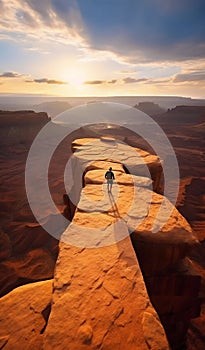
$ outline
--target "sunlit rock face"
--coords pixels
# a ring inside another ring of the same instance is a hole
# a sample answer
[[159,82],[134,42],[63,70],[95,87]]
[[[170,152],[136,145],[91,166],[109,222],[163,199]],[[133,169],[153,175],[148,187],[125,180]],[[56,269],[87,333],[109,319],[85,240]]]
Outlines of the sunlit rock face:
[[[150,302],[139,265],[130,240],[127,222],[129,218],[127,214],[134,195],[134,187],[140,192],[148,190],[152,184],[152,180],[146,177],[126,174],[121,162],[114,162],[102,151],[105,140],[78,140],[73,143],[74,154],[73,159],[73,179],[77,179],[73,184],[73,191],[76,185],[78,191],[80,176],[78,176],[81,164],[83,169],[84,184],[76,210],[71,224],[63,234],[55,272],[53,298],[53,304],[45,334],[44,349],[66,348],[68,343],[71,349],[102,348],[123,349],[127,348],[132,349],[169,349],[168,343],[162,326]],[[116,182],[113,186],[112,194],[108,195],[104,177],[105,172],[111,165],[115,174]],[[95,152],[98,157],[86,168],[85,164],[90,155],[90,145],[93,141],[92,157]],[[120,217],[125,218],[124,224],[115,226]],[[106,145],[110,149],[110,139]],[[126,159],[130,156],[127,154]]]
[[[52,294],[52,311],[47,323],[41,314],[38,328],[32,341],[28,340],[28,346],[47,349],[67,349],[69,343],[70,349],[104,348],[111,349],[126,349],[128,344],[130,349],[168,349],[168,344],[164,334],[163,325],[173,349],[180,349],[184,341],[190,318],[199,316],[199,278],[195,273],[191,261],[184,259],[190,250],[197,242],[188,224],[173,206],[172,216],[158,232],[152,233],[153,224],[161,225],[160,217],[156,223],[156,216],[163,198],[154,191],[160,192],[161,163],[157,157],[138,148],[128,151],[121,141],[116,143],[123,158],[117,161],[108,155],[112,140],[102,140],[86,139],[76,140],[73,144],[74,156],[72,161],[74,178],[73,185],[77,194],[76,203],[72,203],[70,197],[63,198],[66,209],[65,215],[69,215],[73,221],[62,237],[66,242],[60,244],[60,252],[56,267],[56,272]],[[2,232],[1,241],[5,249],[2,256],[2,260],[13,282],[17,275],[19,283],[27,283],[39,278],[43,279],[52,277],[51,271],[54,267],[54,261],[51,257],[54,245],[46,246],[51,237],[42,234],[40,225],[31,225],[29,215],[22,210],[23,218],[30,222],[26,224],[17,221],[11,224],[13,234],[6,235]],[[95,244],[100,248],[84,248],[81,243],[77,248],[69,243],[70,236],[79,238],[82,229],[88,238],[97,233]],[[78,173],[79,163],[85,156],[85,148],[88,141],[106,144],[106,152],[102,155],[99,147],[90,147],[86,149],[97,157],[88,165],[89,153],[85,161],[82,173]],[[108,197],[103,173],[111,166],[115,172],[117,186],[113,184],[113,198]],[[75,136],[98,136],[104,132],[101,128],[90,128],[82,127]],[[41,295],[51,293],[51,284],[40,287],[38,293],[31,283],[31,292],[36,294],[36,305],[41,305]],[[29,249],[32,240],[32,253],[24,252],[21,263],[11,258],[12,248],[18,254],[23,250]],[[11,343],[15,329],[2,333],[1,344],[6,344],[9,335]],[[124,141],[129,139],[129,135],[120,137],[120,127],[111,130],[110,137],[114,131],[119,133],[118,140]],[[39,306],[40,314],[45,308],[48,317],[50,313],[46,298],[45,305]],[[10,314],[7,324],[19,314],[18,308]],[[23,288],[23,297],[27,302],[26,307],[30,308],[30,299]],[[29,324],[35,323],[36,311],[28,319]],[[123,225],[118,225],[113,229],[112,224],[118,222],[121,217]],[[59,151],[57,165],[62,159],[63,153]],[[133,152],[139,156],[137,162],[133,160]],[[12,160],[17,171],[19,165]],[[130,205],[134,202],[131,213],[129,214]],[[18,285],[13,283],[7,291]],[[26,230],[32,231],[30,235],[25,235]],[[45,245],[47,249],[40,249],[41,245]],[[116,237],[120,241],[112,243]],[[14,298],[12,292],[7,297]],[[15,289],[19,294],[22,289]],[[19,188],[18,180],[15,187]],[[170,205],[167,200],[167,210]],[[17,219],[17,210],[14,215]],[[30,275],[33,279],[27,280]],[[17,228],[21,228],[17,234]],[[6,259],[10,262],[5,264]],[[129,234],[132,240],[131,244]]]
[[[59,344],[71,344],[71,349],[89,347],[94,349],[101,348],[125,349],[129,343],[129,349],[139,348],[163,349],[168,346],[162,333],[162,329],[154,315],[152,307],[148,310],[145,305],[150,308],[149,297],[155,308],[165,329],[172,348],[179,349],[184,342],[190,319],[199,315],[199,292],[200,278],[194,274],[189,265],[184,266],[184,259],[192,247],[198,242],[187,222],[174,207],[168,220],[161,226],[162,217],[156,220],[159,209],[164,197],[154,192],[152,186],[154,179],[142,175],[142,168],[135,162],[131,168],[135,170],[134,176],[125,172],[130,161],[129,152],[120,152],[126,163],[114,162],[109,154],[111,140],[82,139],[73,142],[74,155],[72,160],[73,170],[73,190],[79,191],[79,180],[83,185],[72,222],[62,236],[54,280],[53,305],[45,335],[44,349],[58,348]],[[104,177],[105,171],[112,165],[115,176],[112,193],[108,193]],[[92,157],[98,154],[98,160],[88,163],[92,151]],[[158,157],[152,159],[152,166],[158,167]],[[152,231],[154,223],[161,228],[156,232]],[[169,209],[170,203],[166,200],[164,210]],[[60,325],[56,336],[55,324]],[[67,334],[62,330],[66,323]],[[105,143],[106,151],[102,151]]]
[[52,280],[46,281],[33,283],[22,286],[15,289],[7,295],[0,299],[0,347],[6,349],[42,349],[43,343],[43,335],[47,322],[51,306],[52,286]]
[[44,349],[66,348],[68,343],[70,349],[84,349],[88,348],[95,349],[102,347],[106,348],[121,349],[128,347],[132,349],[140,348],[145,349],[151,348],[168,349],[168,345],[160,322],[148,298],[145,286],[130,240],[128,238],[116,244],[97,249],[84,249],[71,246],[61,242],[60,253],[57,264],[54,284],[53,301],[52,309],[45,335]]
[[[89,170],[95,160],[95,163],[100,153],[101,162],[103,161],[107,162],[107,170],[109,165],[108,163],[109,161],[114,162],[115,171],[120,169],[116,169],[116,164],[122,164],[127,171],[133,175],[149,177],[153,180],[153,190],[161,192],[160,183],[160,179],[162,175],[162,165],[160,160],[158,156],[153,155],[141,149],[131,147],[122,141],[120,141],[110,137],[101,137],[100,139],[90,138],[79,139],[75,140],[72,144],[72,149],[75,153],[74,159],[77,158],[81,165],[85,164],[87,170]],[[105,167],[102,163],[102,169]],[[90,159],[93,162],[89,162]]]

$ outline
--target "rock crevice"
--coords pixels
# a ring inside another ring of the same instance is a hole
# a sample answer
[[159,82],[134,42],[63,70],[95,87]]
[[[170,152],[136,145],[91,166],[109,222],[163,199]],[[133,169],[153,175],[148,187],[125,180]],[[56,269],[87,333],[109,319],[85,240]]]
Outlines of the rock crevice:
[[[132,160],[129,154],[124,154],[122,145],[119,153],[125,162],[114,162],[109,153],[102,152],[106,140],[80,139],[73,142],[73,177],[82,181],[82,176],[79,172],[79,162],[82,166],[82,171],[84,178],[82,191],[74,215],[72,223],[63,234],[55,277],[55,288],[53,296],[54,303],[45,335],[44,349],[56,348],[60,340],[60,335],[55,337],[54,324],[62,315],[59,310],[70,318],[66,326],[70,331],[66,333],[65,342],[71,344],[70,349],[83,348],[86,340],[92,349],[123,349],[129,347],[129,349],[169,349],[163,326],[173,349],[180,348],[184,341],[190,318],[195,317],[199,312],[199,304],[193,302],[198,296],[199,277],[187,274],[186,279],[182,273],[178,273],[176,265],[181,263],[192,247],[197,241],[185,219],[178,212],[174,207],[172,214],[168,221],[159,232],[152,234],[153,222],[159,209],[163,196],[154,192],[160,182],[161,171],[159,161],[156,156],[145,156],[146,166],[152,170],[151,180],[143,170],[143,167]],[[105,182],[104,174],[110,165],[114,170],[117,184],[113,186],[113,194],[108,195]],[[186,280],[186,287],[193,282],[194,286],[189,293],[185,293],[185,289],[179,295],[180,285]],[[68,288],[64,289],[61,282],[65,277],[65,272],[73,277]],[[137,190],[137,200],[134,211],[129,215],[129,208],[134,199],[133,189]],[[90,152],[98,155],[98,160],[89,163]],[[126,173],[123,166],[129,167],[134,175]],[[70,238],[73,242],[86,247],[75,247],[70,243]],[[93,248],[86,246],[90,244],[90,235],[94,243]],[[193,310],[188,313],[185,311],[188,305]],[[152,305],[152,303],[160,316],[160,321]],[[164,305],[172,304],[168,311]],[[177,327],[173,329],[173,320],[177,323]],[[174,316],[167,318],[170,311]],[[96,241],[93,232],[97,233]],[[66,346],[63,340],[62,349]],[[110,237],[114,237],[111,245]],[[81,324],[85,325],[85,329],[81,328]],[[121,220],[120,225],[115,224]],[[186,299],[185,294],[190,294]],[[138,263],[138,258],[140,263],[140,269]]]
[[[94,349],[115,350],[159,350],[180,349],[184,343],[190,319],[199,315],[199,277],[194,275],[186,259],[187,254],[197,241],[186,221],[173,206],[171,215],[165,225],[161,225],[162,218],[158,218],[159,231],[154,233],[152,229],[163,198],[160,187],[162,172],[159,158],[139,149],[127,149],[121,141],[101,139],[78,139],[73,142],[72,173],[69,185],[69,196],[64,195],[65,214],[72,222],[62,235],[52,289],[50,281],[33,286],[39,290],[35,297],[40,298],[39,293],[44,295],[39,306],[35,306],[32,321],[37,319],[37,329],[15,329],[14,336],[6,331],[9,315],[3,326],[3,330],[0,334],[3,346],[9,350],[13,344],[18,343],[17,338],[23,335],[27,340],[26,349],[30,347],[45,350],[65,349],[74,350]],[[15,289],[18,306],[23,294],[28,296],[25,302],[25,315],[30,315],[32,304],[30,294],[33,284]],[[116,178],[111,194],[108,193],[103,173],[112,165]],[[11,293],[5,299],[11,304]],[[114,142],[114,151],[110,146]],[[171,205],[167,200],[167,208]]]

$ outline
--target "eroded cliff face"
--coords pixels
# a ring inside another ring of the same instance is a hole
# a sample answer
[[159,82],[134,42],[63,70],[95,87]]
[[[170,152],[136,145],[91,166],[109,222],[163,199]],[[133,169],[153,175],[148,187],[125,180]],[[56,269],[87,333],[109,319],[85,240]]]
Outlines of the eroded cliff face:
[[1,178],[0,187],[1,194],[0,203],[1,214],[0,233],[0,296],[4,295],[20,285],[45,279],[52,278],[58,251],[58,242],[47,233],[36,221],[29,207],[26,194],[25,185],[25,165],[28,152],[33,140],[38,133],[49,121],[46,113],[37,113],[30,111],[20,111],[16,112],[0,111],[0,174]]
[[[190,261],[186,257],[190,250],[197,242],[186,220],[173,208],[172,216],[163,230],[153,235],[152,226],[163,197],[153,191],[161,192],[160,183],[161,166],[158,158],[138,149],[140,155],[147,163],[151,173],[151,180],[147,178],[140,164],[133,164],[129,155],[124,152],[124,160],[128,161],[127,165],[134,172],[134,177],[126,173],[126,164],[115,162],[95,148],[94,153],[99,156],[99,160],[87,165],[84,170],[83,191],[78,186],[77,207],[67,197],[63,198],[66,206],[64,214],[73,218],[73,222],[63,235],[64,238],[68,237],[68,244],[61,242],[59,255],[56,266],[53,288],[46,281],[44,285],[29,284],[30,294],[36,293],[36,305],[34,310],[40,310],[40,321],[35,322],[36,312],[32,312],[28,319],[29,324],[34,323],[38,325],[28,332],[19,327],[19,322],[15,322],[14,328],[8,327],[9,322],[17,317],[23,297],[25,302],[25,310],[33,310],[31,299],[25,292],[24,286],[16,289],[15,305],[20,305],[7,316],[5,324],[1,318],[2,330],[0,341],[7,350],[15,346],[16,350],[20,346],[19,337],[25,337],[27,344],[24,348],[65,349],[71,344],[70,349],[98,348],[107,349],[125,349],[128,343],[130,349],[169,349],[163,326],[173,349],[178,349],[184,344],[186,332],[191,318],[199,315],[199,278]],[[31,236],[19,232],[18,218],[12,227],[12,238],[16,243],[11,245],[11,237],[2,232],[2,241],[5,248],[3,255],[3,265],[7,267],[6,260],[9,256],[9,267],[14,271],[22,271],[21,264],[11,256],[12,249],[19,254],[25,242],[28,249],[34,230],[39,230],[39,240],[32,242],[32,253],[25,252],[28,258],[21,261],[25,268],[19,283],[27,283],[33,281],[25,279],[25,273],[35,280],[39,278],[40,266],[44,269],[48,266],[53,271],[54,265],[45,254],[40,264],[35,262],[36,257],[53,249],[54,245],[42,249],[42,233],[40,227],[29,221],[27,229],[32,231]],[[80,227],[87,228],[86,233],[90,236],[90,230],[97,227],[101,233],[98,237],[99,242],[109,242],[109,237],[113,237],[112,224],[125,217],[123,229],[118,226],[118,234],[128,234],[119,242],[107,247],[93,248],[76,247],[69,243],[70,235],[79,235]],[[103,192],[104,172],[109,166],[113,167],[119,189],[119,197],[116,201],[107,196],[107,191]],[[84,146],[89,140],[80,140],[73,142],[73,148],[75,152],[73,164],[77,164],[85,152]],[[133,187],[138,193],[136,210],[133,217],[126,214],[133,199]],[[1,308],[8,299],[11,308],[14,298],[12,292],[1,300]],[[47,297],[43,305],[39,302],[41,293],[45,293]],[[89,206],[82,193],[97,204]],[[75,183],[83,182],[76,171],[75,176]],[[103,196],[105,200],[100,208],[101,213],[96,209]],[[43,279],[52,277],[52,271],[48,276],[45,270],[42,274]],[[49,234],[43,244],[50,242]],[[132,231],[132,245],[128,235]],[[52,304],[51,313],[49,317],[50,303]],[[23,323],[27,329],[26,318]],[[25,231],[24,222],[21,228]],[[75,224],[79,229],[76,233]],[[45,319],[41,312],[46,313]],[[15,283],[9,288],[16,287]],[[37,266],[34,270],[30,266]]]
[[0,123],[1,129],[0,133],[1,137],[1,146],[7,146],[7,150],[10,145],[20,144],[25,145],[31,145],[32,141],[37,134],[40,130],[49,120],[47,114],[43,112],[36,113],[32,111],[17,111],[13,112],[7,111],[0,111]]
[[[99,161],[89,164],[85,171],[83,191],[76,209],[73,222],[63,236],[65,240],[70,235],[77,238],[72,241],[77,243],[80,236],[76,231],[75,225],[91,228],[98,230],[97,245],[109,243],[108,237],[112,236],[110,225],[106,223],[107,215],[112,217],[111,222],[117,222],[122,218],[125,226],[121,224],[124,230],[129,229],[133,246],[142,271],[151,302],[157,311],[164,326],[172,349],[179,349],[185,345],[187,332],[191,319],[200,315],[200,301],[199,296],[201,279],[190,260],[186,258],[192,249],[198,242],[189,225],[173,206],[172,213],[165,225],[156,233],[152,232],[153,225],[156,220],[157,214],[164,197],[152,191],[150,180],[143,174],[141,166],[134,161],[125,147],[123,154],[123,144],[120,149],[121,158],[126,166],[130,168],[135,175],[126,174],[121,164],[112,161],[108,150],[112,141],[103,137],[101,140],[89,139],[81,139],[73,142],[74,157],[73,162],[74,175],[75,180],[79,173],[79,164],[85,164],[90,154],[98,154]],[[104,183],[104,173],[111,165],[114,170],[119,193],[117,199],[107,193]],[[159,161],[156,156],[144,156],[148,167],[152,169],[152,174],[159,174]],[[135,203],[135,210],[129,214],[129,208],[135,199],[133,193],[134,187],[137,192],[137,203]],[[153,187],[157,190],[156,185],[159,181],[156,176],[152,175]],[[170,204],[167,200],[163,215],[168,209]],[[85,199],[92,199],[96,205],[89,204]],[[113,140],[116,145],[119,152],[119,143]],[[147,153],[141,150],[141,158]],[[126,239],[126,244],[130,244],[129,239]],[[132,167],[127,166],[132,162]],[[84,243],[86,245],[87,234]],[[101,200],[104,195],[104,201]],[[120,231],[120,225],[117,229]]]
[[[128,224],[124,222],[118,225],[118,221],[126,215],[134,195],[133,181],[142,196],[144,191],[148,191],[152,181],[148,178],[140,176],[126,174],[121,163],[114,162],[107,154],[106,149],[111,147],[110,140],[83,139],[73,142],[73,148],[75,152],[72,161],[73,177],[76,181],[72,185],[79,192],[79,181],[82,181],[82,174],[80,170],[85,171],[84,178],[84,183],[72,222],[63,234],[54,277],[53,302],[51,312],[45,334],[44,349],[66,349],[69,343],[69,349],[168,349],[169,347],[163,328],[155,311],[150,302],[140,268],[129,237]],[[103,188],[105,171],[111,165],[115,173],[118,190],[118,197],[115,204],[114,193],[117,188],[113,188],[113,193],[108,194],[107,187]],[[121,148],[119,153],[126,158],[125,164],[131,163],[131,156]],[[92,150],[92,159],[96,153],[98,160],[85,167]],[[132,169],[143,171],[140,164],[132,163]],[[148,163],[153,165],[154,158]],[[113,140],[116,146],[118,141]],[[157,156],[155,159],[157,168]]]

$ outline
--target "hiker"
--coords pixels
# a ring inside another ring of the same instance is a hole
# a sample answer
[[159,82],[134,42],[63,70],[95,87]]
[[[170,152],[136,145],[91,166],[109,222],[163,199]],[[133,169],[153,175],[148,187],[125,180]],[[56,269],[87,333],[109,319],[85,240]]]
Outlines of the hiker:
[[107,186],[108,192],[111,192],[113,183],[113,181],[115,178],[114,174],[112,170],[112,167],[110,167],[108,171],[105,173],[105,177],[107,180]]

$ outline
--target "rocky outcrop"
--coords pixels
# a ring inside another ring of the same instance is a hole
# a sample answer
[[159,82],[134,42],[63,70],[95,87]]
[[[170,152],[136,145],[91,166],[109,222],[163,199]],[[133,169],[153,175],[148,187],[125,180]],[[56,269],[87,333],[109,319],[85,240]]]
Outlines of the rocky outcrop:
[[[84,349],[88,348],[95,349],[99,348],[106,349],[169,349],[163,328],[150,302],[136,256],[130,240],[127,224],[115,226],[119,218],[127,214],[133,195],[133,180],[135,185],[144,190],[150,187],[152,181],[148,178],[126,174],[121,164],[112,162],[102,150],[106,141],[94,140],[78,140],[73,143],[74,155],[73,161],[74,179],[79,173],[79,164],[84,169],[85,161],[90,154],[90,141],[95,143],[93,150],[98,156],[99,160],[88,165],[87,171],[84,176],[84,185],[72,222],[63,235],[56,267],[54,282],[53,303],[51,312],[45,334],[44,349],[66,349],[69,343],[69,349]],[[118,185],[118,198],[115,206],[112,196],[108,196],[107,189],[102,187],[104,180],[104,169],[111,165],[113,167]],[[121,232],[125,239],[117,237]],[[73,186],[79,187],[78,180]],[[118,228],[119,232],[115,232]]]
[[[128,238],[117,244],[97,249],[86,249],[74,247],[64,243],[60,244],[60,252],[57,263],[55,276],[52,309],[45,335],[44,349],[68,349],[92,349],[146,349],[169,349],[164,332],[156,313],[150,303],[139,267],[129,239]],[[65,234],[69,234],[69,229]]]
[[[77,159],[77,162],[88,168],[93,161],[97,161],[100,153],[101,161],[111,162],[123,164],[124,168],[133,175],[151,177],[153,181],[153,190],[159,192],[163,191],[160,186],[160,180],[162,173],[162,168],[160,159],[156,156],[149,153],[141,149],[131,147],[121,141],[118,141],[113,138],[101,137],[100,139],[90,138],[76,139],[72,144],[72,149],[75,154],[74,160]],[[86,157],[85,154],[85,149],[86,151]]]
[[[142,348],[160,349],[168,347],[159,321],[150,303],[138,263],[138,258],[150,298],[165,328],[172,349],[179,349],[185,341],[185,336],[191,318],[199,315],[199,290],[200,278],[191,273],[191,268],[181,269],[184,259],[197,240],[186,221],[174,207],[167,223],[156,233],[152,232],[153,225],[160,207],[163,197],[150,189],[151,179],[141,176],[141,170],[136,162],[132,169],[135,169],[135,175],[126,174],[121,164],[112,161],[108,153],[102,149],[110,146],[112,140],[78,140],[73,143],[74,154],[73,161],[74,178],[79,180],[72,185],[78,184],[84,170],[84,184],[72,223],[64,233],[57,262],[54,280],[53,305],[45,335],[44,349],[58,349],[59,343],[63,350],[69,343],[71,349],[83,349],[89,345],[91,349],[103,348],[124,349],[129,343],[129,349]],[[116,182],[113,186],[112,193],[108,195],[103,172],[111,165],[115,170]],[[94,162],[86,168],[85,164],[90,154],[92,141],[94,145],[92,156],[96,153],[101,161]],[[134,206],[134,210],[130,212],[134,199],[134,188],[137,193],[137,201]],[[120,154],[129,163],[129,153],[125,157],[121,149]],[[131,231],[133,248],[129,237]],[[83,169],[79,172],[79,163]],[[67,330],[65,335],[63,325]],[[58,331],[54,326],[59,325]],[[156,167],[158,162],[156,158]]]
[[164,113],[165,111],[165,109],[161,108],[159,105],[159,104],[152,102],[139,102],[138,104],[134,106],[134,107],[147,114],[150,116],[158,115]]
[[192,106],[178,105],[178,106],[157,117],[157,121],[167,124],[176,124],[178,125],[183,124],[181,125],[190,124],[203,123],[204,121],[205,110],[205,106]]
[[0,187],[1,194],[0,203],[1,216],[0,229],[0,297],[9,292],[14,288],[20,285],[53,277],[54,268],[58,250],[58,241],[51,237],[35,220],[29,206],[26,195],[25,186],[25,164],[29,148],[34,138],[40,130],[49,120],[45,113],[37,113],[30,111],[20,111],[16,112],[0,111],[0,174],[1,178]]
[[173,146],[179,163],[180,175],[180,189],[177,204],[177,208],[188,221],[200,242],[201,243],[194,248],[189,256],[192,265],[199,276],[201,276],[202,281],[200,290],[201,306],[201,312],[200,316],[192,320],[187,334],[187,345],[188,349],[199,349],[203,348],[204,340],[204,329],[203,325],[204,321],[205,290],[203,286],[204,284],[204,266],[205,247],[204,240],[205,236],[204,197],[205,160],[204,153],[205,146],[204,135],[205,108],[201,106],[179,106],[161,116],[156,117],[155,119],[163,129],[169,138]]
[[42,349],[43,335],[49,315],[51,306],[52,284],[52,280],[50,281],[44,281],[25,285],[15,289],[7,295],[0,299],[0,348],[5,350],[22,349],[28,350],[33,349],[37,350]]
[[18,111],[14,112],[6,111],[0,111],[0,122],[1,130],[0,134],[1,138],[1,146],[5,145],[7,147],[15,144],[30,145],[32,141],[39,131],[49,120],[47,114],[42,112],[40,113],[36,113],[32,111]]
[[71,106],[68,102],[64,101],[47,101],[49,102],[44,102],[37,105],[35,105],[32,107],[35,112],[46,112],[51,118],[56,116],[57,115],[70,108],[71,108]]
[[[75,233],[73,224],[81,225],[89,233],[91,228],[98,228],[102,238],[106,240],[113,233],[109,229],[110,225],[104,230],[108,217],[112,223],[118,222],[119,217],[125,219],[122,232],[125,235],[125,227],[132,231],[132,246],[127,236],[120,243],[96,249],[88,248],[76,248],[61,242],[59,258],[56,267],[56,274],[54,286],[52,313],[47,326],[44,347],[49,349],[53,343],[56,347],[61,348],[61,341],[66,332],[66,339],[70,339],[81,348],[92,348],[101,338],[103,347],[109,349],[112,343],[118,348],[119,341],[126,348],[125,338],[129,340],[130,349],[139,343],[139,349],[148,348],[159,350],[167,347],[167,343],[161,323],[163,324],[173,348],[179,348],[184,341],[190,318],[199,316],[199,305],[198,301],[199,279],[198,275],[185,258],[196,241],[183,217],[173,207],[173,214],[166,227],[156,234],[151,233],[154,220],[163,197],[152,192],[153,186],[155,191],[161,192],[159,185],[161,167],[158,159],[147,152],[139,151],[151,174],[150,180],[141,163],[133,164],[133,158],[123,150],[120,143],[120,151],[124,158],[123,163],[113,162],[114,157],[108,156],[109,144],[102,160],[95,160],[89,164],[85,163],[83,181],[76,171],[75,183],[82,183],[84,190],[78,188],[77,207],[66,195],[64,202],[67,209],[64,215],[75,219],[64,236]],[[2,275],[14,281],[17,275],[17,284],[12,284],[7,292],[19,284],[26,283],[39,279],[52,277],[45,263],[45,276],[38,277],[43,269],[42,262],[50,262],[53,269],[57,249],[56,244],[31,218],[31,213],[26,209],[25,200],[22,196],[24,179],[19,173],[23,174],[26,155],[23,142],[20,148],[11,147],[14,157],[7,160],[3,153],[0,156],[7,169],[0,170],[4,177],[3,191],[7,191],[7,198],[2,197],[0,203],[3,215],[1,241],[5,248],[1,256],[4,269]],[[119,198],[109,199],[103,191],[104,172],[109,166],[113,167],[119,187]],[[132,187],[138,192],[137,209],[133,216],[126,215],[134,195]],[[72,145],[76,150],[73,164],[77,164],[82,154],[79,147],[87,141],[79,140]],[[201,321],[197,317],[192,323],[191,331],[197,328]],[[61,195],[57,170],[55,188]],[[97,204],[89,206],[83,193]],[[160,317],[160,322],[149,300],[150,299]],[[65,323],[65,328],[60,313],[61,305]],[[76,338],[71,332],[72,327],[77,330]],[[59,320],[59,328],[53,331],[51,325],[56,326]],[[105,197],[99,212],[98,207],[103,196]],[[2,334],[2,341],[6,343],[7,335]],[[127,173],[130,169],[135,173],[134,177]],[[125,293],[125,289],[130,290],[131,297]],[[100,326],[106,332],[99,334]],[[40,263],[40,257],[42,253],[45,258]],[[58,162],[59,156],[63,157],[62,152],[58,152]],[[93,155],[99,156],[95,148]],[[7,186],[15,179],[11,188]],[[55,339],[57,332],[62,336]],[[96,318],[90,317],[96,311]],[[133,245],[137,255],[137,259],[133,251]],[[21,139],[26,142],[30,138],[29,134],[27,139]],[[190,160],[187,160],[187,167],[190,166]],[[105,265],[108,258],[108,271]],[[103,281],[98,278],[101,272]],[[101,299],[103,307],[100,313]],[[98,253],[93,256],[95,249]],[[71,306],[76,302],[77,307]],[[83,134],[88,135],[86,129]],[[124,165],[124,160],[129,161]],[[117,232],[120,233],[120,225]],[[53,260],[49,260],[52,254]]]

